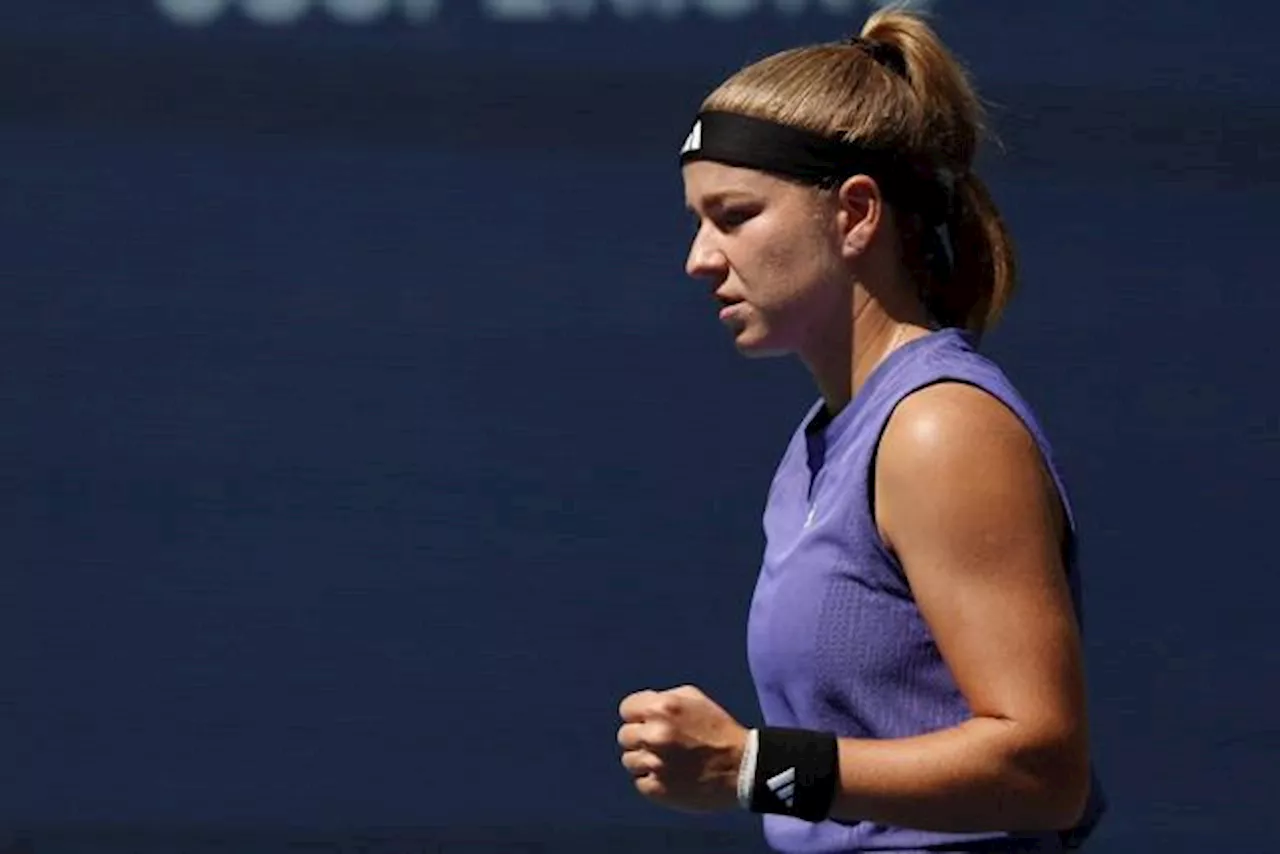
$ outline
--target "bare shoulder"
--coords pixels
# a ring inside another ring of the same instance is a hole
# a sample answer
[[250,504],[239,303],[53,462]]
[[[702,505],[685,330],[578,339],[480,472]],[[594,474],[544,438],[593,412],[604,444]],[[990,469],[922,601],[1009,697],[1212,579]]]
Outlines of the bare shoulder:
[[898,406],[890,418],[881,443],[881,453],[889,455],[893,461],[905,455],[903,462],[943,462],[959,456],[958,462],[980,450],[990,451],[1005,447],[1009,450],[1020,448],[1036,453],[1036,443],[1020,418],[1000,400],[985,390],[964,382],[941,382],[922,389],[906,397]]
[[904,398],[890,418],[882,437],[876,463],[877,518],[886,537],[924,525],[933,527],[942,522],[989,535],[1000,522],[1015,528],[1042,527],[1050,534],[1060,527],[1058,496],[1036,441],[1022,419],[992,393],[962,382],[943,382],[925,388]]

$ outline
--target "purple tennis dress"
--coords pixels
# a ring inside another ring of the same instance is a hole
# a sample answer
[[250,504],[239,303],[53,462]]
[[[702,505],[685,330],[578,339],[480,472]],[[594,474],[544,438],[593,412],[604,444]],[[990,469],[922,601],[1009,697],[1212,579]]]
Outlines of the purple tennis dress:
[[[827,422],[821,402],[815,405],[795,433],[776,471],[764,515],[766,547],[748,622],[749,663],[766,725],[830,731],[844,737],[887,739],[915,735],[956,725],[971,715],[915,603],[900,565],[882,544],[871,511],[869,476],[879,438],[897,404],[912,392],[943,380],[974,384],[1002,401],[1023,420],[1041,449],[1066,505],[1070,532],[1064,555],[1077,617],[1081,610],[1075,523],[1050,447],[1028,406],[996,365],[975,351],[965,332],[948,328],[912,341],[890,353],[868,378],[853,401]],[[966,834],[927,832],[870,823],[810,822],[783,816],[764,816],[767,842],[780,852],[943,851],[968,852],[1063,852],[1088,834],[1104,809],[1097,780],[1082,825],[1069,834],[982,833]]]

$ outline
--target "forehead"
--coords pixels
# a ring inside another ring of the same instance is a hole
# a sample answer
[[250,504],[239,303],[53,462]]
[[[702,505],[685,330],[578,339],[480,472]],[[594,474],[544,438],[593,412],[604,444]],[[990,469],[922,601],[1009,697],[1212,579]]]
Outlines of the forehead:
[[733,196],[772,197],[798,189],[794,184],[757,170],[727,165],[711,161],[695,161],[683,166],[682,171],[686,202],[691,208]]

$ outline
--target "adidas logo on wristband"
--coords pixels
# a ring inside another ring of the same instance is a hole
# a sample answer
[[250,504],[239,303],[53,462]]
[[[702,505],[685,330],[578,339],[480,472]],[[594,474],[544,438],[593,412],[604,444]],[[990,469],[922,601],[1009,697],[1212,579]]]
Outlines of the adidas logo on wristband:
[[766,780],[766,784],[770,790],[788,808],[794,807],[795,797],[796,768],[792,767]]

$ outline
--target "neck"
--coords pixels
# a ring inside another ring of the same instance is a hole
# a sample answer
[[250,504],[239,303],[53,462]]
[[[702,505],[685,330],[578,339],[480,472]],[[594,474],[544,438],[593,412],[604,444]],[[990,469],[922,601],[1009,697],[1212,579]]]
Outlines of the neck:
[[864,300],[860,306],[851,307],[849,320],[841,325],[833,339],[815,348],[812,354],[802,358],[813,377],[831,415],[837,414],[853,400],[870,375],[889,354],[905,343],[928,334],[931,328],[924,317],[896,320],[874,300]]

